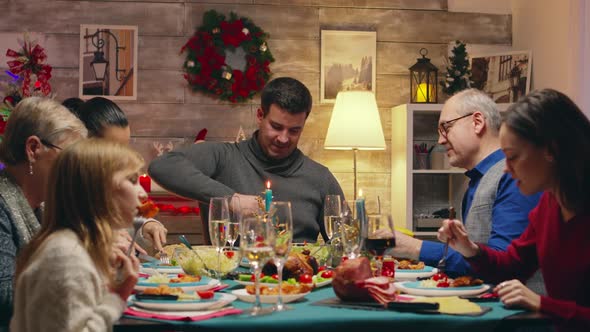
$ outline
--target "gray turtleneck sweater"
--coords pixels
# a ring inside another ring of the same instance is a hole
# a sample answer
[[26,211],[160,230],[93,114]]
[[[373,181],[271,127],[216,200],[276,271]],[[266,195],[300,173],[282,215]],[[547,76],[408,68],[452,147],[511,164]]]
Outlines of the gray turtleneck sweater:
[[[315,243],[320,229],[324,235],[323,216],[323,205],[324,197],[329,194],[338,194],[344,197],[341,187],[331,172],[325,167],[307,157],[298,148],[287,158],[280,160],[272,160],[263,153],[255,137],[238,143],[207,142],[196,144],[167,153],[152,161],[148,171],[151,177],[165,189],[178,195],[208,203],[211,197],[232,195],[236,193],[250,195],[261,195],[265,188],[266,181],[271,180],[274,201],[291,201],[292,207],[295,242],[309,241]],[[201,204],[201,219],[207,220],[207,208]]]

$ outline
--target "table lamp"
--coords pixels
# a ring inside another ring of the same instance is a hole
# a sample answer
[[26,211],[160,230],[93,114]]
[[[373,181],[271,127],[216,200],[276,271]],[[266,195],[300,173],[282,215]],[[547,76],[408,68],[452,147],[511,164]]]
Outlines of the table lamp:
[[343,91],[338,93],[332,114],[327,133],[324,146],[325,149],[340,150],[353,150],[354,194],[355,200],[357,193],[357,150],[385,150],[386,146],[378,109],[374,94],[369,91]]

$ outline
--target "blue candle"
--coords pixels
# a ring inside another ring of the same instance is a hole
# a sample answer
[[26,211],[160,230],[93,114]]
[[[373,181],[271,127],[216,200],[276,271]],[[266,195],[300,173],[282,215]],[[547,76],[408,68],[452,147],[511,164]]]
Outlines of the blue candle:
[[265,208],[266,212],[268,212],[270,208],[272,201],[273,194],[271,189],[270,188],[270,181],[266,181],[268,182],[266,184],[267,188],[265,192]]

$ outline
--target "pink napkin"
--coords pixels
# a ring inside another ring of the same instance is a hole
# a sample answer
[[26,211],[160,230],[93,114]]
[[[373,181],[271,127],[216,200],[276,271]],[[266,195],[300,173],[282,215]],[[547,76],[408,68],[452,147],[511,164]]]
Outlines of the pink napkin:
[[233,308],[229,308],[216,311],[200,315],[192,316],[188,316],[172,315],[152,312],[152,313],[135,310],[133,307],[128,307],[124,313],[125,315],[143,318],[147,318],[167,320],[184,321],[199,321],[219,317],[230,315],[241,314],[242,310]]
[[220,285],[213,287],[215,288],[209,289],[212,291],[216,292],[220,291],[229,287],[229,284],[218,284]]

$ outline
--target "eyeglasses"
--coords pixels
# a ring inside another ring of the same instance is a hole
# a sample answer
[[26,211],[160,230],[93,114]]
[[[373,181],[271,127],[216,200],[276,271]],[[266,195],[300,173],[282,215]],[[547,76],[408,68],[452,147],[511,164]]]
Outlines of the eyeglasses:
[[48,147],[54,148],[59,150],[63,150],[64,149],[60,147],[51,143],[45,139],[44,138],[40,138],[40,142],[44,145]]
[[438,127],[438,132],[442,137],[446,138],[450,129],[456,121],[467,117],[473,115],[473,113],[471,113],[464,115],[441,123],[440,123]]

